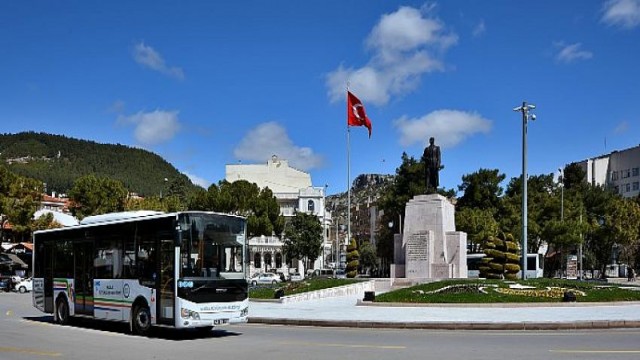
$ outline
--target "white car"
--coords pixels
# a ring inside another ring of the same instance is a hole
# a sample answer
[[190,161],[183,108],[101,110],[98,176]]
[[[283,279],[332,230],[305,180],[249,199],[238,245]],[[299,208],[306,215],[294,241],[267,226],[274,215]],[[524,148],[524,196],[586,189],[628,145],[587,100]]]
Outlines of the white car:
[[33,286],[32,285],[32,279],[30,278],[26,278],[19,282],[14,286],[15,290],[21,293],[24,293],[32,291]]
[[258,273],[260,274],[255,275],[251,278],[250,278],[249,282],[252,286],[256,286],[258,284],[276,284],[281,282],[282,281],[279,275],[274,273]]

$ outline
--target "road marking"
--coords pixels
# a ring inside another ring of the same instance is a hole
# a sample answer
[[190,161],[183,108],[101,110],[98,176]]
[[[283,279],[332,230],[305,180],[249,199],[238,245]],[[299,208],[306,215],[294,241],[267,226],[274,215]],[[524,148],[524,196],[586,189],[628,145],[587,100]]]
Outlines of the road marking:
[[356,348],[379,349],[393,350],[400,349],[406,349],[406,346],[390,346],[378,345],[356,344],[350,344],[328,343],[306,342],[280,342],[281,345],[297,345],[304,346],[327,347],[350,348]]
[[51,357],[58,357],[62,356],[62,354],[57,352],[43,351],[32,349],[25,349],[9,347],[0,347],[0,353],[4,352],[9,353],[20,353],[24,354],[44,356]]
[[640,350],[549,350],[550,352],[559,353],[584,354],[631,354],[640,353]]

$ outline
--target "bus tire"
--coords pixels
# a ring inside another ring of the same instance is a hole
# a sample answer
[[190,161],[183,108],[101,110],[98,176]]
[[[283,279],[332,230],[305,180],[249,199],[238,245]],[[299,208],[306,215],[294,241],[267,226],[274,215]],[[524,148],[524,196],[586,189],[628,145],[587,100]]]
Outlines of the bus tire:
[[67,302],[63,296],[57,298],[55,310],[55,320],[58,324],[63,325],[67,325],[69,322],[69,307]]
[[144,336],[148,335],[151,327],[151,316],[149,308],[145,305],[136,305],[133,310],[132,325],[133,332],[138,335]]

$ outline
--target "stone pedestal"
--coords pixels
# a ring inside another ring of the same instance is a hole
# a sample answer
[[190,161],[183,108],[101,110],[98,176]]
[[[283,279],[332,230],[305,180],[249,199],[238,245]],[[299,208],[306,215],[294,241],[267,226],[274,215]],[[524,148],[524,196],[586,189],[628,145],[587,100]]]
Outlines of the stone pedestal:
[[[467,278],[466,253],[466,233],[455,231],[455,210],[453,205],[443,196],[436,194],[416,196],[406,204],[403,235],[394,237],[394,269],[398,270],[402,267],[404,271],[404,277],[408,279],[417,279]],[[398,271],[392,271],[392,276],[401,277]]]

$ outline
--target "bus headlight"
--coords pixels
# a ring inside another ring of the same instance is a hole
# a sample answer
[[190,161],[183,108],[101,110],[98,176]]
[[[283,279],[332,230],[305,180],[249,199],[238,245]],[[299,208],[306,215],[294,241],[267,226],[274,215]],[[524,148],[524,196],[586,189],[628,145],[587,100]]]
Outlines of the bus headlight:
[[182,308],[181,309],[181,317],[184,318],[192,318],[190,319],[200,320],[200,318],[199,313],[188,309]]

